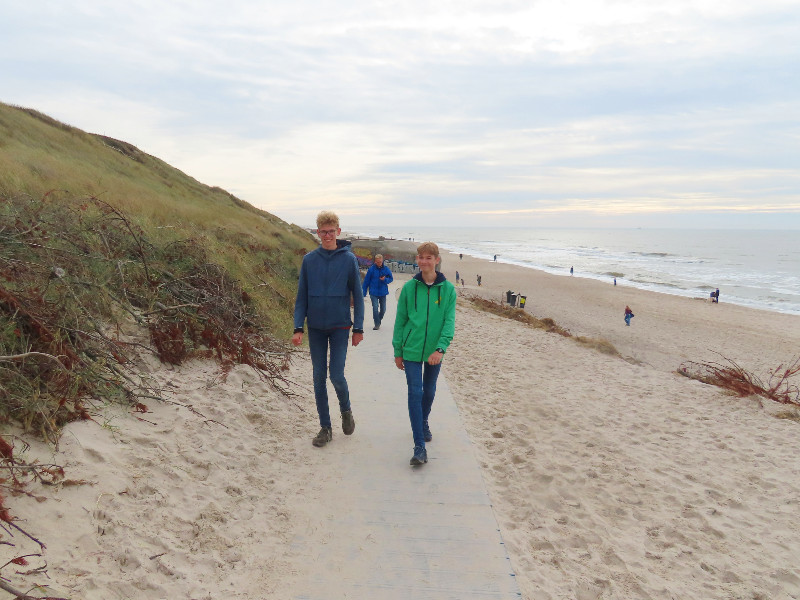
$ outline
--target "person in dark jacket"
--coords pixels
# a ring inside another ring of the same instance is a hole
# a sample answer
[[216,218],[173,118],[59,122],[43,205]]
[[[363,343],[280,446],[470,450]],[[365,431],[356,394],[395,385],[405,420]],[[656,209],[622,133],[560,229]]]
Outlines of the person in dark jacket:
[[[317,217],[317,232],[321,240],[321,246],[304,256],[300,272],[294,314],[294,333],[291,342],[298,347],[303,341],[303,324],[307,321],[310,353],[312,362],[314,391],[321,429],[312,442],[314,446],[321,447],[332,440],[332,430],[327,391],[328,361],[330,365],[330,378],[337,396],[342,417],[342,428],[345,435],[352,435],[355,427],[344,370],[350,331],[352,326],[352,345],[357,346],[363,339],[364,303],[360,288],[360,275],[357,260],[351,249],[349,241],[336,240],[341,231],[337,214],[324,210]],[[351,319],[351,300],[354,308]]]
[[426,442],[431,442],[432,436],[428,422],[436,390],[436,385],[443,357],[452,341],[455,331],[456,289],[436,268],[440,261],[438,246],[432,242],[425,242],[418,247],[416,260],[421,272],[403,285],[398,303],[397,312],[392,341],[397,368],[405,371],[408,389],[408,406],[414,444],[413,456],[409,462],[413,467],[427,463]]
[[365,297],[369,293],[372,305],[374,325],[373,329],[378,331],[386,311],[386,300],[389,293],[388,286],[393,280],[393,276],[391,270],[385,265],[381,254],[377,254],[374,259],[374,263],[369,268],[362,284],[362,290]]

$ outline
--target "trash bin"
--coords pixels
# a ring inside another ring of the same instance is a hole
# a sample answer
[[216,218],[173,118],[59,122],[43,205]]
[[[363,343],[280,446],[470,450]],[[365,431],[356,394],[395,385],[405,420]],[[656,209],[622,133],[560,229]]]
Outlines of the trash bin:
[[509,289],[506,293],[507,300],[505,301],[509,304],[511,304],[511,299],[513,292],[510,290]]
[[509,305],[512,307],[516,307],[517,295],[512,293],[510,296],[509,303]]
[[526,303],[527,297],[523,295],[520,295],[519,298],[519,307],[522,309],[524,309]]

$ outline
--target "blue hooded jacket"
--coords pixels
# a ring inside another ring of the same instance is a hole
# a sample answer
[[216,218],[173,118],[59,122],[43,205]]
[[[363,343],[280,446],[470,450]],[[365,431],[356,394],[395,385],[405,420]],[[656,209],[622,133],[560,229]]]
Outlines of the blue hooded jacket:
[[[337,240],[337,248],[331,251],[325,250],[321,246],[304,256],[299,277],[294,316],[294,329],[302,329],[306,320],[309,328],[326,330],[331,329],[353,327],[354,331],[363,330],[364,302],[360,287],[360,275],[357,260],[351,249],[350,241]],[[354,307],[351,321],[351,298]]]
[[[362,286],[363,295],[366,296],[368,290],[370,295],[378,297],[387,296],[389,292],[387,285],[393,281],[393,276],[391,271],[384,263],[380,268],[373,264],[369,268],[365,276]],[[379,280],[381,276],[385,277],[383,281]]]

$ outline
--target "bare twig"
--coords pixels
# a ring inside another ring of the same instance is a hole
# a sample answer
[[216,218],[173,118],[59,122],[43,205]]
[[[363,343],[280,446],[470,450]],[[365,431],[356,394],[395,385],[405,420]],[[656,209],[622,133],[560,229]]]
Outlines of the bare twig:
[[148,316],[162,312],[170,311],[175,309],[189,307],[198,308],[202,305],[191,303],[182,304],[173,306],[158,308],[158,309],[142,313],[143,316]]
[[69,372],[67,368],[62,364],[60,360],[56,357],[46,353],[32,351],[16,355],[0,356],[0,361],[9,362],[20,360],[22,360],[28,357],[35,356],[44,357],[49,359],[56,363],[64,372]]

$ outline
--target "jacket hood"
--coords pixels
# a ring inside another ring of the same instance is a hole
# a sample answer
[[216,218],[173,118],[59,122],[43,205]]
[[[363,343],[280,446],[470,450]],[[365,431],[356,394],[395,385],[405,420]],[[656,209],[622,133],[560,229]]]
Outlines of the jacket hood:
[[334,254],[337,254],[343,251],[351,251],[351,242],[348,240],[344,240],[336,239],[337,246],[335,250],[327,250],[323,248],[321,244],[318,248],[323,256],[330,256]]
[[[437,277],[432,285],[438,285],[447,280],[443,273],[437,271]],[[413,279],[415,279],[423,284],[428,285],[424,281],[422,277],[422,273],[420,272],[415,275]]]

